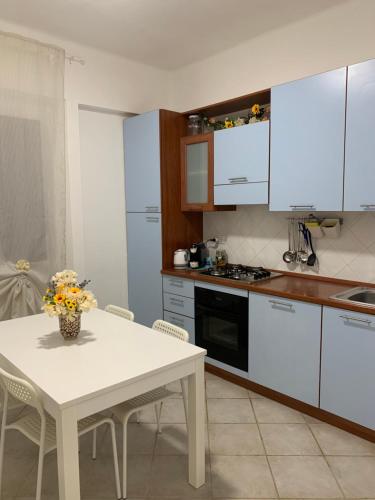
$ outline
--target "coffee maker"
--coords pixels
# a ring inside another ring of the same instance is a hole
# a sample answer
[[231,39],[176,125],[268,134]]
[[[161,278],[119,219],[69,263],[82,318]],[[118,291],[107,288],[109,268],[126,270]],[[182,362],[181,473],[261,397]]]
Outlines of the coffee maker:
[[194,243],[190,249],[189,267],[192,269],[198,269],[204,267],[206,263],[206,260],[208,256],[208,250],[204,241],[199,243]]

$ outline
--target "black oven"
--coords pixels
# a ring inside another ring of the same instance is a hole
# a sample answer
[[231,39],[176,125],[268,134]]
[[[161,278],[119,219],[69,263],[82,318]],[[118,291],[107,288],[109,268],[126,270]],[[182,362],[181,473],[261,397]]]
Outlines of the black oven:
[[248,297],[238,295],[196,286],[195,289],[195,337],[196,345],[206,349],[208,357],[244,371],[248,371]]

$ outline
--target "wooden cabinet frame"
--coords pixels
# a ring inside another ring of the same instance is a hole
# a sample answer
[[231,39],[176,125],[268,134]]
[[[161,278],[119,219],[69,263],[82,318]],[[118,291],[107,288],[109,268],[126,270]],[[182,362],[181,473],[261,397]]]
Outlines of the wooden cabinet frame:
[[[214,178],[214,157],[213,134],[211,133],[201,135],[189,136],[181,138],[181,211],[211,211],[215,210],[214,205],[214,192],[213,188]],[[208,189],[207,198],[207,203],[188,203],[187,198],[187,146],[193,144],[199,144],[202,143],[208,143],[208,180],[207,184]]]

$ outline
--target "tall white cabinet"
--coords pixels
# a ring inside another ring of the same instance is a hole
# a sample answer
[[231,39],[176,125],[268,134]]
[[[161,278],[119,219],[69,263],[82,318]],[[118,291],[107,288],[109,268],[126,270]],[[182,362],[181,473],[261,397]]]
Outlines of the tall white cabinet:
[[162,296],[162,279],[160,273],[162,266],[161,239],[160,166],[160,150],[159,111],[153,111],[127,119],[124,125],[125,180],[127,220],[128,268],[128,284],[129,308],[134,312],[136,321],[150,327],[155,320],[163,317]]

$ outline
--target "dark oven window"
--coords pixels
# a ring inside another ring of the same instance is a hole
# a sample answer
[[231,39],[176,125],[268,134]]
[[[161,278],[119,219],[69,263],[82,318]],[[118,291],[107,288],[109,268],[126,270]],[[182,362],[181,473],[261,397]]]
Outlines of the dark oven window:
[[248,298],[240,296],[216,291],[199,287],[195,287],[195,309],[196,317],[195,321],[196,339],[196,344],[206,349],[209,357],[245,371],[248,370]]

